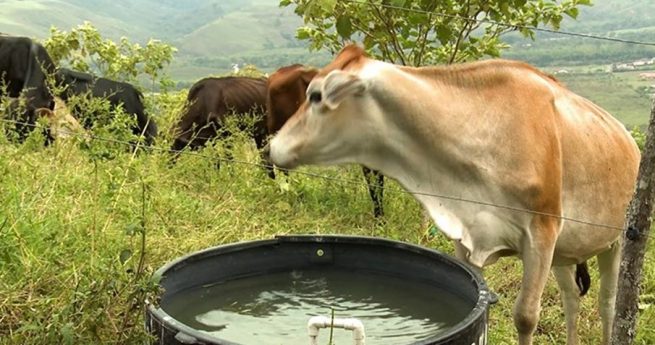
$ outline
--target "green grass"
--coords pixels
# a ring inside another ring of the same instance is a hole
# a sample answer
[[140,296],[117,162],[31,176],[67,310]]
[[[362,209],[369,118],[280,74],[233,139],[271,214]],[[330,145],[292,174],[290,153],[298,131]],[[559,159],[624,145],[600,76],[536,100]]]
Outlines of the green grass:
[[[220,171],[214,168],[215,157],[223,151],[221,143],[203,151],[202,155],[185,155],[171,168],[165,152],[131,154],[118,144],[100,141],[85,143],[76,140],[62,141],[44,149],[35,134],[23,145],[14,145],[0,137],[0,344],[139,344],[145,337],[142,321],[144,298],[155,290],[148,280],[152,272],[170,260],[195,250],[232,242],[269,238],[279,234],[342,234],[379,236],[420,244],[452,254],[452,245],[441,235],[430,239],[420,225],[421,213],[418,204],[394,182],[389,182],[385,191],[385,224],[380,224],[372,216],[372,207],[364,184],[341,183],[296,173],[289,175],[288,185],[268,179],[262,169],[251,164],[222,164]],[[491,308],[490,344],[515,344],[515,332],[511,316],[512,305],[518,291],[521,269],[517,259],[507,258],[484,271],[490,287],[500,296],[500,303]],[[564,321],[555,282],[551,278],[544,294],[542,317],[534,344],[563,344],[565,340]],[[653,344],[655,339],[655,307],[655,244],[651,241],[647,260],[637,344]],[[594,345],[600,342],[600,324],[595,304],[598,288],[598,277],[592,260],[592,287],[581,308],[580,329],[582,344]],[[162,132],[166,133],[179,109],[184,92],[160,100],[158,118]],[[362,181],[359,166],[337,168],[306,168],[299,170],[347,180]],[[235,160],[258,163],[254,145],[243,132],[234,136]],[[165,137],[156,144],[158,148],[167,149],[169,141]]]

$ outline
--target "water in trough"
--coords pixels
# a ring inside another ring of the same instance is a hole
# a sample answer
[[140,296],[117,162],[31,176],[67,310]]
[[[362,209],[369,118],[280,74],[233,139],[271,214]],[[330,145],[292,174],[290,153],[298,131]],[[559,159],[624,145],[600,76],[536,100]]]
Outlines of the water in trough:
[[[161,306],[167,313],[186,325],[227,341],[249,345],[272,345],[309,344],[307,322],[310,317],[320,315],[330,317],[332,307],[337,318],[356,317],[365,325],[366,345],[397,344],[411,344],[443,332],[465,318],[475,303],[458,296],[457,291],[444,291],[432,285],[408,281],[379,273],[346,271],[323,268],[319,269],[297,270],[239,279],[181,292]],[[333,338],[333,345],[353,345],[352,332],[335,328]],[[322,329],[319,336],[319,344],[328,344],[330,329]]]

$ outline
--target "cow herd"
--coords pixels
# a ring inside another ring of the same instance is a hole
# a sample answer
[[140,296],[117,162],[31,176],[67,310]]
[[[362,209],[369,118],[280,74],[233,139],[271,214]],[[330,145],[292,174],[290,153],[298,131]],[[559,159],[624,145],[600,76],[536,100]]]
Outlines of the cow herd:
[[[124,112],[135,117],[134,134],[143,135],[147,144],[151,144],[157,134],[157,128],[153,119],[145,114],[142,95],[133,85],[104,78],[99,78],[90,74],[57,67],[43,46],[37,42],[25,37],[0,36],[0,79],[1,83],[0,96],[6,96],[11,100],[5,112],[9,118],[14,119],[20,138],[24,138],[35,126],[37,119],[44,116],[49,118],[58,117],[53,114],[58,98],[62,101],[61,105],[67,104],[72,97],[102,98],[107,100],[112,110],[122,108]],[[72,117],[82,121],[83,127],[89,129],[93,124],[94,114],[83,108],[78,103],[71,107]],[[53,132],[47,131],[49,141],[53,139]],[[20,98],[25,101],[21,104]]]
[[[12,100],[5,111],[5,116],[15,120],[17,131],[21,140],[35,127],[38,118],[45,117],[51,125],[45,132],[48,144],[58,137],[66,136],[73,132],[91,128],[96,120],[103,116],[104,109],[98,110],[89,109],[87,103],[75,101],[78,97],[107,100],[111,111],[121,108],[124,113],[133,117],[132,134],[143,138],[144,145],[152,145],[158,134],[156,119],[146,113],[141,92],[131,84],[100,77],[54,65],[44,46],[26,37],[0,36],[0,80],[4,86],[0,91],[0,97],[5,96]],[[305,89],[317,71],[299,64],[281,68],[268,78],[240,77],[233,76],[202,78],[189,89],[184,110],[172,128],[173,142],[170,148],[174,158],[185,149],[194,150],[204,147],[210,140],[230,135],[229,128],[225,124],[229,117],[251,115],[254,124],[239,129],[249,129],[258,149],[262,150],[267,142],[267,138],[277,132],[305,100]],[[376,217],[383,216],[382,198],[383,176],[377,172],[364,167],[364,174],[369,184],[370,196],[374,205],[373,212]],[[268,176],[275,177],[272,167],[268,167]],[[20,106],[19,97],[26,101]]]
[[[318,70],[299,65],[282,67],[266,79],[231,77],[202,79],[189,90],[186,109],[175,126],[171,152],[200,148],[213,138],[229,135],[223,126],[230,113],[258,113],[251,134],[266,159],[285,169],[302,165],[356,163],[364,165],[376,216],[382,216],[382,173],[393,178],[416,197],[445,235],[453,241],[457,256],[479,270],[505,256],[517,256],[523,264],[523,278],[513,312],[519,345],[530,345],[539,317],[541,296],[551,269],[554,273],[563,296],[568,345],[578,344],[576,321],[580,297],[589,287],[586,261],[597,256],[600,275],[599,305],[603,326],[602,344],[609,344],[618,269],[619,248],[626,206],[635,186],[640,151],[622,124],[601,108],[565,88],[556,79],[523,62],[495,60],[451,66],[414,68],[399,66],[369,58],[360,46],[347,45],[328,66]],[[129,85],[55,67],[42,46],[26,38],[0,37],[0,70],[8,97],[24,96],[28,103],[20,118],[30,126],[38,115],[55,109],[55,98],[47,86],[45,73],[54,73],[66,89],[61,98],[87,93],[94,97],[108,97],[113,106],[123,105],[125,111],[136,118],[134,133],[145,136],[145,143],[153,143],[158,131],[154,120],[144,113],[141,94]]]

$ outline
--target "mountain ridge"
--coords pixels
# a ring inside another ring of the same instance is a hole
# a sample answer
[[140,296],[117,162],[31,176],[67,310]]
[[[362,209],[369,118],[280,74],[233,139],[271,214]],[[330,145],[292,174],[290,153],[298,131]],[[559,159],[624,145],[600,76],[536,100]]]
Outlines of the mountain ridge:
[[[137,0],[0,0],[0,32],[44,39],[48,36],[51,25],[66,31],[88,20],[106,37],[116,39],[125,36],[133,42],[145,43],[149,38],[158,39],[179,49],[172,68],[178,79],[192,79],[198,76],[228,70],[233,63],[253,63],[265,70],[287,64],[299,62],[322,64],[329,56],[325,53],[308,53],[308,44],[295,39],[295,29],[304,22],[289,8],[279,8],[279,0]],[[515,34],[506,35],[503,39],[513,47],[503,52],[504,57],[526,60],[540,66],[585,63],[598,63],[649,55],[651,50],[642,47],[622,46],[612,43],[578,39],[540,32],[534,42]],[[605,0],[591,7],[582,6],[577,20],[565,19],[560,30],[646,41],[655,41],[655,0]]]

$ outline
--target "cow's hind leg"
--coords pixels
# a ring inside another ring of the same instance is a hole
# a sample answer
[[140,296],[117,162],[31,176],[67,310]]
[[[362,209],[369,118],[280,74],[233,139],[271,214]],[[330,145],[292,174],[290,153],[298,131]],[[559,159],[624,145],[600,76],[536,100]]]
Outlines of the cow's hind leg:
[[575,281],[575,275],[576,265],[569,265],[567,266],[554,266],[552,269],[559,287],[566,321],[567,333],[567,345],[578,345],[579,343],[577,332],[577,319],[579,307],[580,295],[580,290]]
[[260,162],[267,172],[268,177],[275,180],[275,174],[273,165],[269,160],[267,151],[268,141],[267,134],[265,129],[260,129],[256,126],[255,130],[253,134],[255,143],[260,156]]
[[599,309],[602,322],[602,327],[603,333],[602,344],[606,345],[610,344],[612,325],[615,313],[615,302],[617,290],[618,277],[620,264],[621,241],[616,241],[609,250],[597,255],[600,276],[599,305]]
[[551,267],[553,254],[559,226],[558,222],[555,218],[546,216],[535,216],[530,229],[531,236],[526,236],[522,248],[521,258],[523,265],[523,275],[521,288],[513,310],[514,321],[519,337],[518,345],[531,345],[534,332],[538,323],[541,306],[541,298]]
[[373,170],[363,166],[363,173],[368,186],[369,193],[374,206],[374,216],[377,218],[384,216],[383,207],[383,199],[384,181],[384,177],[379,171]]

